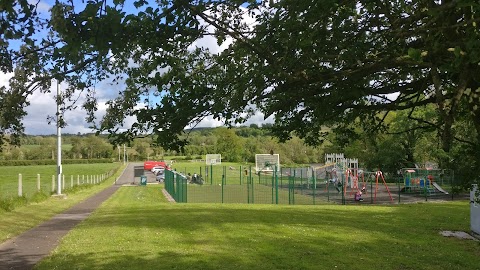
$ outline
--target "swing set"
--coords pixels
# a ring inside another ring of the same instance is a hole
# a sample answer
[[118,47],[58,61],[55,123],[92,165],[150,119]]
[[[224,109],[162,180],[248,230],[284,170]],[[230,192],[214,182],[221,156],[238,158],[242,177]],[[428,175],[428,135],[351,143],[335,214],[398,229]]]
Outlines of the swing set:
[[[335,179],[332,182],[328,181],[324,191],[327,191],[329,184],[335,184],[337,192],[343,192],[344,197],[348,195],[354,197],[358,193],[363,194],[367,194],[367,189],[368,175],[375,179],[375,189],[372,191],[374,196],[373,199],[373,203],[375,203],[382,183],[391,201],[393,204],[393,198],[386,182],[383,174],[381,171],[371,172],[363,172],[362,170],[346,168],[344,173],[342,170],[338,175],[335,169],[330,172],[331,179]],[[343,183],[339,180],[343,175],[345,180]]]

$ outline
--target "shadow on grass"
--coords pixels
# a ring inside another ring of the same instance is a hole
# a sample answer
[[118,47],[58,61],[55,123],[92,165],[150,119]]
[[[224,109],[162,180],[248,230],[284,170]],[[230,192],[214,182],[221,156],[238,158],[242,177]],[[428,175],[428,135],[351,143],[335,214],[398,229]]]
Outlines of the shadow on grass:
[[[113,200],[109,201],[90,218],[79,226],[76,234],[68,240],[83,248],[61,250],[39,264],[39,269],[62,269],[68,267],[79,269],[374,269],[473,269],[477,266],[480,246],[472,242],[444,238],[437,234],[439,230],[461,230],[467,228],[465,219],[468,215],[467,203],[431,204],[420,204],[396,206],[309,206],[305,207],[265,205],[175,204],[148,202],[133,202],[133,198],[119,196]],[[138,196],[138,189],[128,191]]]

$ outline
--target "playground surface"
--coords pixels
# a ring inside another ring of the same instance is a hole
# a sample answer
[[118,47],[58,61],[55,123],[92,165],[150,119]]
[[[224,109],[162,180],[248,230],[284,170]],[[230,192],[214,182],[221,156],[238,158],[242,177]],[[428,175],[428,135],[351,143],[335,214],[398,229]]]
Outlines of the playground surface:
[[[77,225],[88,217],[99,206],[119,189],[122,185],[131,183],[134,175],[134,167],[141,165],[130,163],[126,168],[122,174],[113,185],[76,205],[66,211],[55,216],[50,220],[43,223],[36,227],[31,229],[16,237],[8,240],[0,244],[0,269],[32,269],[40,260],[49,255],[52,250],[58,245],[61,238]],[[155,178],[152,174],[148,176],[148,182],[155,182]]]

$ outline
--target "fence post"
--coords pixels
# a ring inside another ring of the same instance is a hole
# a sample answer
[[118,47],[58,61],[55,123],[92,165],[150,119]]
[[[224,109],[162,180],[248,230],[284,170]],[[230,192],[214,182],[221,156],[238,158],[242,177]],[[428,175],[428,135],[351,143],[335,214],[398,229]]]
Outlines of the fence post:
[[278,185],[278,179],[277,170],[277,166],[276,164],[274,169],[275,169],[274,173],[275,179],[275,188],[276,204],[280,203],[279,202],[279,197],[278,190],[279,192]]
[[[255,200],[253,199],[255,198],[254,195],[255,197],[254,192],[254,179],[252,175],[251,178],[251,192],[252,196],[251,201],[253,205]],[[251,174],[251,165],[250,167],[250,176]]]
[[224,181],[226,186],[227,178],[227,170],[226,166],[224,166],[224,170],[225,180]]
[[73,188],[74,184],[74,179],[72,178],[74,178],[72,174],[71,177],[71,182],[70,180],[71,184],[70,188]]
[[52,187],[51,192],[53,193],[55,190],[55,175],[52,175]]
[[398,177],[397,178],[397,183],[399,192],[398,193],[398,202],[400,205],[401,199],[401,184],[402,178]]
[[[273,205],[275,202],[274,197],[275,199],[275,191],[274,193],[275,187],[275,176],[273,172],[272,171],[271,184],[270,182],[271,186],[271,201]],[[265,181],[265,185],[267,184]]]
[[[316,173],[314,169],[312,167],[312,172],[313,188],[313,205],[317,204],[316,203],[316,190],[317,186],[316,177]],[[327,199],[328,197],[328,190],[327,192]]]
[[80,184],[80,177],[81,176],[77,175],[77,186],[81,185]]
[[[300,183],[301,187],[300,185],[301,189],[301,194],[304,194],[304,190],[303,179],[303,169],[301,169]],[[308,182],[308,172],[306,176],[307,180],[307,184]],[[308,169],[309,168],[305,169],[308,170]]]
[[41,188],[40,178],[40,174],[37,174],[37,191],[40,192]]
[[62,174],[62,186],[64,189],[65,185],[65,175]]
[[[224,192],[225,178],[225,174],[223,174],[222,177],[222,191],[221,189],[222,195],[222,205],[224,202]],[[226,168],[225,166],[224,168]]]
[[22,197],[23,193],[22,177],[22,174],[19,174],[18,177],[18,197]]

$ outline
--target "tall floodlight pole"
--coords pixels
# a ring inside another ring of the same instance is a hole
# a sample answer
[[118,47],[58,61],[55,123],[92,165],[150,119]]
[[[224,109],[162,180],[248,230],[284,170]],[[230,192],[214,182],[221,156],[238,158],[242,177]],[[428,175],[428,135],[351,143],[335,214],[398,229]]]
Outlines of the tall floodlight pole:
[[61,104],[61,99],[60,95],[61,93],[58,80],[57,81],[57,101],[56,99],[57,107],[57,195],[61,195],[62,193],[62,171],[61,152],[61,115],[60,108]]

